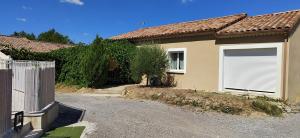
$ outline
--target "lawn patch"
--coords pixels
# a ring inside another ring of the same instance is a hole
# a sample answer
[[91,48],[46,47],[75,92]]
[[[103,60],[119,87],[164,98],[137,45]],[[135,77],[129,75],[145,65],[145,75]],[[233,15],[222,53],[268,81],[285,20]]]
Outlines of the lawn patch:
[[85,128],[84,126],[79,126],[77,127],[63,127],[57,128],[48,132],[47,132],[41,137],[44,138],[80,138],[81,135]]

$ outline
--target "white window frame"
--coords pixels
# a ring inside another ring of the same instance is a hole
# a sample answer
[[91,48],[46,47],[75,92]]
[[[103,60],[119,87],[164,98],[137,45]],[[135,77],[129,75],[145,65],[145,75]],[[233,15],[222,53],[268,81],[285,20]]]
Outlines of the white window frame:
[[[185,48],[169,48],[168,47],[167,52],[168,57],[170,57],[170,53],[183,52],[184,56],[184,69],[178,70],[180,69],[171,69],[169,68],[167,72],[172,73],[181,73],[185,74],[186,73],[187,65],[187,49]],[[177,62],[179,62],[179,56],[177,56]],[[179,66],[179,63],[177,63],[177,66]]]
[[[281,98],[282,86],[282,72],[283,64],[282,66],[283,60],[283,43],[281,42],[277,42],[279,43],[262,43],[244,44],[228,44],[220,45],[219,52],[219,90],[220,92],[224,92],[225,91],[224,86],[224,79],[223,81],[224,73],[224,52],[225,50],[234,49],[251,49],[270,48],[276,48],[277,50],[277,63],[280,63],[278,64],[277,81],[277,89],[275,93],[260,93],[271,97],[277,98]],[[259,92],[256,93],[259,95]]]

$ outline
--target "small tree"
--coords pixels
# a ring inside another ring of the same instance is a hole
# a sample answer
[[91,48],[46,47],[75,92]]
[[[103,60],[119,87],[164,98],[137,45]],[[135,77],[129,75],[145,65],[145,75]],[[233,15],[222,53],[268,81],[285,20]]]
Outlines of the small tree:
[[147,86],[149,85],[149,81],[151,78],[152,77],[157,77],[160,79],[164,74],[167,68],[168,64],[168,59],[165,50],[161,48],[157,45],[147,45],[140,47],[137,51],[135,58],[133,60],[131,65],[132,79],[136,81],[136,82],[140,82],[142,78],[143,75],[146,75],[147,81]]
[[50,30],[46,32],[42,32],[37,38],[38,41],[50,42],[54,43],[67,44],[73,44],[73,43],[69,38],[69,37],[62,34],[58,32],[54,29],[50,29]]

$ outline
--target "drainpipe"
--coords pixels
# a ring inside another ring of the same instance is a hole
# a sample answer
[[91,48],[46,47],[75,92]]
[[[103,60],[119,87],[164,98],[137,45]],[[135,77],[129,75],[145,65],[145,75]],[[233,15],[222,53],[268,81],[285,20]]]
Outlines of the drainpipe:
[[282,98],[285,100],[289,99],[288,98],[288,85],[287,87],[288,81],[287,83],[288,79],[288,72],[289,62],[288,64],[289,56],[289,43],[288,45],[289,40],[288,36],[286,33],[286,38],[284,40],[284,47],[283,51],[284,49],[283,65],[283,76],[282,74],[283,78],[282,91],[283,93]]

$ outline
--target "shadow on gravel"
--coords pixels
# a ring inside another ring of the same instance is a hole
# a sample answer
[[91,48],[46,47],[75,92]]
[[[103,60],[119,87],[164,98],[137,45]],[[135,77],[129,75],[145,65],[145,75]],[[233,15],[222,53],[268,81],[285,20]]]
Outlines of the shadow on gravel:
[[76,123],[80,121],[82,121],[83,117],[85,113],[85,110],[70,106],[60,103],[59,104],[59,113],[57,118],[52,125],[51,124],[50,130],[53,129],[60,127],[62,127],[70,125]]

